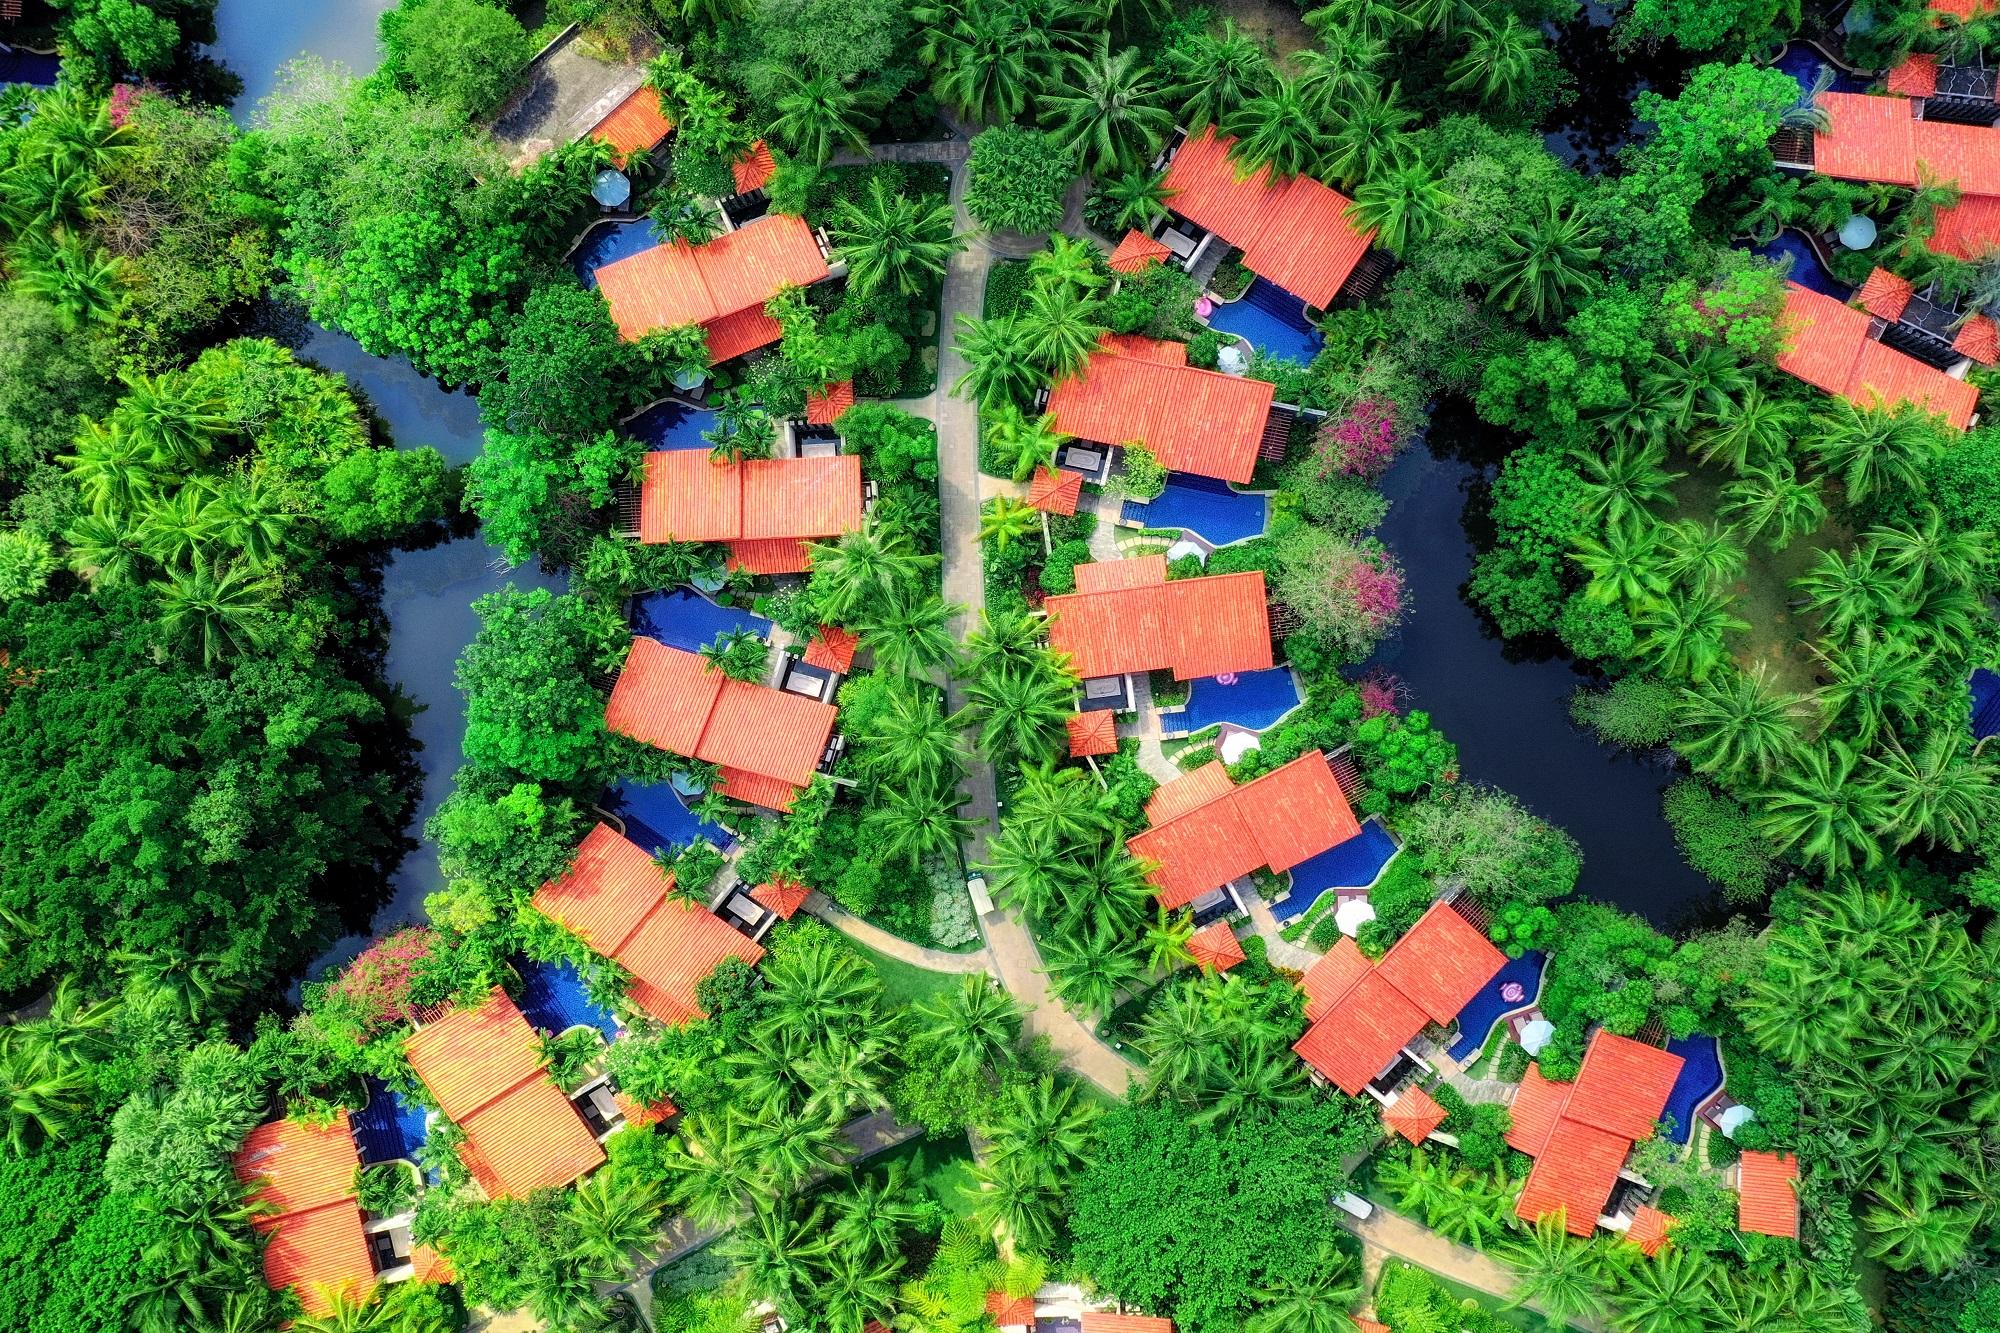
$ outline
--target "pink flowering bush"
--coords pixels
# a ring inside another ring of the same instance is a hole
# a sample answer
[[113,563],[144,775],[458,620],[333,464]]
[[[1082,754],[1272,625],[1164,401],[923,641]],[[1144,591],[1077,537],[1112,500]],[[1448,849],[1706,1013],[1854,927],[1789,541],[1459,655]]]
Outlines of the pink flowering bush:
[[118,83],[114,88],[108,100],[107,109],[109,120],[113,126],[122,128],[129,123],[135,106],[141,98],[156,90],[149,84]]
[[1318,429],[1316,444],[1322,475],[1331,473],[1373,482],[1387,470],[1407,438],[1399,422],[1395,405],[1385,398],[1365,397],[1358,399],[1343,417],[1331,418]]
[[410,1009],[412,988],[418,971],[440,946],[440,935],[431,927],[415,926],[397,931],[364,950],[327,989],[328,998],[344,1005],[368,1033],[402,1021]]
[[1363,662],[1383,637],[1395,629],[1405,611],[1404,575],[1390,553],[1378,543],[1357,544],[1326,531],[1302,525],[1286,535],[1277,552],[1276,582],[1279,599],[1299,613],[1320,649],[1346,662]]
[[1363,719],[1381,716],[1393,717],[1399,715],[1403,686],[1397,676],[1379,670],[1370,672],[1359,680],[1356,687]]

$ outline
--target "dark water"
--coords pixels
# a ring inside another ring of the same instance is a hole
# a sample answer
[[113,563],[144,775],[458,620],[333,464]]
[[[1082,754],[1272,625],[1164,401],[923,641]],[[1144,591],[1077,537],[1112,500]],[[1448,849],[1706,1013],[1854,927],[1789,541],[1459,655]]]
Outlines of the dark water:
[[1618,50],[1611,39],[1616,15],[1601,4],[1586,4],[1576,19],[1560,26],[1544,25],[1557,60],[1572,80],[1573,99],[1552,117],[1544,137],[1547,149],[1569,164],[1594,174],[1605,170],[1626,144],[1644,136],[1645,126],[1633,117],[1633,102],[1641,92],[1652,91],[1667,97],[1676,96],[1697,61],[1668,43],[1656,49]]
[[[1586,677],[1564,659],[1528,660],[1504,643],[1460,595],[1476,554],[1465,527],[1468,497],[1493,466],[1450,453],[1448,413],[1439,413],[1437,448],[1413,444],[1392,467],[1381,487],[1393,503],[1379,534],[1404,566],[1413,608],[1400,634],[1382,646],[1371,663],[1395,674],[1407,689],[1407,706],[1427,710],[1444,734],[1458,745],[1463,777],[1502,788],[1575,837],[1584,855],[1581,892],[1643,915],[1660,927],[1673,927],[1708,904],[1712,887],[1684,863],[1661,811],[1661,794],[1674,776],[1664,764],[1601,744],[1568,718],[1569,699]],[[1471,510],[1475,521],[1483,518],[1483,500]]]
[[278,85],[284,65],[308,54],[346,67],[358,76],[372,72],[381,59],[376,40],[378,16],[395,5],[396,0],[219,0],[215,15],[218,40],[206,53],[228,65],[245,83],[231,111],[238,124],[250,124],[259,103]]

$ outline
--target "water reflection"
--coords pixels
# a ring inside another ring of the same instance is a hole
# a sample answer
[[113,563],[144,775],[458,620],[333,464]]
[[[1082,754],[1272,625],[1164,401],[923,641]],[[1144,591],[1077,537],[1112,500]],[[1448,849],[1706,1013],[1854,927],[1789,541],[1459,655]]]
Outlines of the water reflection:
[[357,75],[372,73],[381,58],[376,39],[378,16],[394,6],[397,0],[219,0],[215,15],[218,40],[206,53],[228,65],[243,81],[245,88],[232,107],[232,116],[240,125],[250,125],[259,103],[277,87],[283,66],[307,54],[346,66]]

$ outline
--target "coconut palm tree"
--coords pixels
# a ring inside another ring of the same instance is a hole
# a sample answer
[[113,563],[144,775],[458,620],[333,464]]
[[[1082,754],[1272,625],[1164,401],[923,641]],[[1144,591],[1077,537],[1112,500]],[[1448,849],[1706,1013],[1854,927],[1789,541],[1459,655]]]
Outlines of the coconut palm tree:
[[1057,429],[1054,415],[1045,413],[1030,418],[1011,402],[994,411],[983,414],[988,448],[997,457],[1011,479],[1017,482],[1026,482],[1039,467],[1049,466],[1060,446],[1071,438]]
[[1110,281],[1100,253],[1091,243],[1057,232],[1050,237],[1047,245],[1028,259],[1028,271],[1032,286],[1066,292],[1072,296],[1087,296],[1105,286]]
[[63,534],[70,569],[98,591],[129,585],[136,581],[142,558],[141,544],[136,530],[127,528],[118,519],[94,513],[87,513],[79,516]]
[[1831,89],[1836,77],[1834,70],[1828,64],[1819,64],[1810,88],[1802,90],[1792,106],[1781,113],[1779,123],[1781,127],[1821,133],[1828,133],[1832,127],[1829,113],[1820,103],[1820,97]]
[[710,446],[710,459],[719,464],[732,464],[748,459],[769,458],[776,434],[776,423],[762,407],[739,392],[724,395],[713,407],[715,423],[702,437]]
[[269,616],[277,592],[271,581],[242,565],[219,566],[203,561],[185,572],[170,572],[161,591],[161,625],[172,638],[193,640],[199,647],[204,665],[213,666],[227,657],[263,647],[273,629]]
[[1104,182],[1100,188],[1103,196],[1117,206],[1112,218],[1114,228],[1136,230],[1150,234],[1153,227],[1167,218],[1169,212],[1168,199],[1163,176],[1146,169],[1123,172]]
[[1981,530],[1960,531],[1950,527],[1936,508],[1926,508],[1922,518],[1909,525],[1873,527],[1863,535],[1889,568],[1907,575],[1915,586],[1937,584],[1953,587],[1981,587],[1994,560],[1992,534]]
[[1817,482],[1799,478],[1791,462],[1780,458],[1760,468],[1753,469],[1741,480],[1722,487],[1721,515],[1749,540],[1768,533],[1767,548],[1776,551],[1784,549],[1797,537],[1814,533],[1828,516]]
[[1783,851],[1796,850],[1805,861],[1827,872],[1842,872],[1855,865],[1874,866],[1882,857],[1875,831],[1883,826],[1888,802],[1878,782],[1868,779],[1853,748],[1837,738],[1799,749],[1773,782],[1758,795],[1757,825]]
[[1009,820],[1004,823],[999,835],[988,843],[988,861],[977,868],[992,878],[997,897],[1003,905],[1033,918],[1048,919],[1064,900],[1068,888],[1077,875],[1071,848],[1044,829],[1030,828]]
[[1686,474],[1668,471],[1664,465],[1666,454],[1664,445],[1619,441],[1600,453],[1583,448],[1570,454],[1579,472],[1590,487],[1581,501],[1587,518],[1608,529],[1623,526],[1647,527],[1652,523],[1651,507],[1672,497],[1672,484]]
[[139,438],[150,443],[169,465],[185,471],[206,458],[216,441],[231,430],[233,423],[225,414],[222,399],[202,389],[190,376],[127,374],[121,377],[124,390],[113,415]]
[[813,543],[810,549],[814,572],[813,586],[820,594],[823,613],[832,621],[846,621],[892,599],[902,587],[921,578],[924,572],[938,561],[938,557],[919,554],[902,528],[886,525],[872,515],[865,519],[861,528],[841,535],[832,543]]
[[1872,546],[1849,555],[1835,548],[1820,549],[1806,573],[1791,583],[1801,595],[1801,605],[1818,616],[1823,635],[1839,643],[1905,614],[1908,608],[1906,579],[1888,565]]
[[770,126],[769,135],[799,157],[818,167],[825,164],[841,146],[864,152],[868,146],[868,131],[881,96],[867,85],[849,89],[837,79],[824,74],[805,75],[789,67],[782,72],[782,89],[775,101],[777,116]]
[[978,6],[955,10],[949,22],[932,29],[937,38],[928,61],[934,68],[935,95],[975,123],[1005,123],[1016,119],[1026,111],[1031,86],[1030,61],[1035,36],[1015,9],[998,6]]
[[1408,150],[1403,137],[1418,115],[1399,103],[1400,84],[1391,84],[1386,90],[1378,87],[1362,91],[1331,111],[1328,117],[1323,163],[1325,171],[1350,190],[1362,181],[1383,173]]
[[1294,82],[1281,76],[1266,90],[1245,101],[1221,123],[1223,131],[1238,140],[1229,151],[1239,174],[1248,174],[1267,167],[1273,180],[1282,180],[1314,171],[1324,150],[1325,137],[1319,115],[1309,99]]
[[1126,851],[1123,833],[1118,834],[1085,866],[1079,892],[1072,896],[1062,922],[1066,928],[1076,931],[1103,933],[1124,937],[1139,934],[1145,923],[1148,905],[1153,901],[1154,887],[1146,877],[1146,868]]
[[1219,36],[1205,33],[1166,49],[1162,56],[1166,78],[1165,95],[1180,104],[1180,123],[1196,128],[1220,123],[1267,88],[1272,78],[1271,62],[1257,42],[1239,30],[1233,19],[1224,18]]
[[1991,829],[2000,810],[2000,790],[1995,787],[1992,760],[1972,755],[1961,737],[1941,730],[1927,734],[1914,756],[1898,741],[1892,742],[1886,753],[1868,758],[1869,771],[1885,797],[1891,823],[1897,831],[1899,845],[1923,839],[1963,852],[1979,841],[1982,828]]
[[1071,57],[1064,80],[1046,84],[1040,98],[1041,118],[1055,142],[1074,153],[1082,170],[1102,177],[1140,167],[1152,159],[1173,129],[1173,116],[1162,99],[1157,79],[1137,48],[1127,47],[1113,55],[1106,39],[1091,56]]
[[297,515],[289,509],[281,484],[264,468],[253,468],[236,474],[217,491],[205,510],[213,542],[254,569],[265,570],[277,563],[288,552]]
[[14,288],[22,294],[38,298],[51,306],[61,327],[70,333],[109,323],[123,307],[132,277],[124,261],[71,232],[59,229],[45,237],[36,236],[13,250]]
[[576,1253],[593,1275],[608,1281],[620,1275],[630,1252],[656,1239],[664,1201],[654,1183],[614,1169],[601,1171],[577,1185],[569,1196],[568,1213],[575,1227]]
[[949,1069],[955,1076],[966,1077],[1001,1065],[1019,1038],[1024,1009],[982,972],[965,975],[958,986],[911,1006],[918,1023],[919,1039],[950,1055]]
[[1516,15],[1508,13],[1497,23],[1483,17],[1476,18],[1470,29],[1465,50],[1446,70],[1449,91],[1474,93],[1485,105],[1511,110],[1525,103],[1554,62],[1541,31],[1524,24]]
[[1046,1074],[1034,1083],[1013,1085],[999,1114],[987,1128],[988,1158],[996,1164],[1019,1162],[1028,1176],[1053,1187],[1088,1163],[1100,1112],[1095,1104],[1081,1097],[1076,1084],[1066,1081],[1059,1085],[1052,1074]]
[[210,495],[206,487],[190,481],[169,494],[155,496],[143,503],[136,531],[141,550],[154,562],[170,570],[181,571],[191,568],[209,546],[214,532]]
[[730,1115],[697,1113],[684,1120],[666,1155],[665,1164],[673,1178],[672,1195],[694,1221],[703,1226],[719,1228],[732,1224],[749,1200],[764,1189],[761,1159],[749,1144],[738,1119]]
[[1070,677],[1046,665],[1035,668],[1004,667],[975,679],[966,690],[974,717],[979,721],[979,747],[990,757],[1008,757],[1033,761],[1052,757],[1073,703],[1074,685]]
[[836,1220],[830,1233],[837,1246],[878,1255],[896,1255],[904,1235],[920,1227],[925,1213],[915,1200],[906,1161],[894,1161],[878,1173],[858,1177],[829,1200]]
[[1336,110],[1379,86],[1378,68],[1386,57],[1389,43],[1377,36],[1346,28],[1326,28],[1321,47],[1295,51],[1290,58],[1299,71],[1297,86],[1315,115],[1325,121]]
[[1618,1333],[1702,1333],[1704,1315],[1709,1308],[1708,1281],[1713,1262],[1700,1253],[1672,1246],[1646,1263],[1631,1265],[1620,1275],[1616,1306],[1611,1321]]
[[1107,329],[1099,320],[1103,308],[1099,302],[1064,289],[1039,286],[1030,291],[1026,304],[1014,318],[1021,335],[1023,348],[1033,365],[1060,380],[1081,369]]
[[1739,401],[1754,389],[1755,383],[1747,369],[1729,349],[1709,342],[1684,353],[1656,355],[1641,377],[1661,386],[1661,400],[1670,406],[1672,423],[1678,432],[1689,432],[1698,418],[1704,419],[1734,409]]
[[914,870],[930,857],[942,856],[956,849],[959,842],[977,826],[977,821],[961,817],[956,813],[968,799],[954,788],[939,783],[927,788],[891,787],[877,790],[882,802],[868,814],[866,828],[882,836],[882,852],[904,857]]
[[1397,159],[1377,176],[1358,184],[1351,213],[1356,226],[1376,231],[1376,244],[1399,257],[1409,246],[1423,244],[1452,200],[1420,153],[1412,151]]
[[1546,325],[1561,319],[1576,302],[1594,293],[1599,284],[1595,269],[1603,249],[1596,229],[1575,206],[1566,207],[1553,193],[1543,196],[1541,215],[1517,224],[1501,238],[1500,255],[1488,295],[1502,310],[1523,315],[1534,324]]
[[[1704,398],[1694,432],[1693,450],[1704,462],[1725,466],[1740,476],[1767,465],[1782,463],[1804,425],[1804,412],[1795,402],[1771,396],[1753,379],[1717,398]],[[1700,388],[1705,392],[1719,386],[1713,380]]]
[[1919,717],[1933,694],[1932,655],[1915,650],[1910,644],[1863,630],[1844,646],[1811,649],[1826,669],[1827,681],[1814,695],[1828,725],[1844,725],[1857,746],[1866,748],[1889,727],[1892,716],[1908,719]]
[[1164,906],[1158,906],[1154,922],[1147,929],[1145,937],[1147,952],[1146,967],[1150,971],[1163,976],[1192,961],[1188,945],[1194,933],[1192,913],[1185,911],[1170,914]]
[[849,1148],[837,1122],[783,1111],[767,1106],[745,1120],[742,1131],[743,1145],[757,1163],[769,1186],[781,1192],[792,1192],[817,1175],[835,1169],[843,1160]]
[[1244,1324],[1247,1333],[1352,1333],[1358,1326],[1349,1314],[1365,1291],[1355,1258],[1324,1239],[1302,1270],[1293,1268],[1257,1293],[1258,1308]]
[[959,715],[946,715],[933,693],[903,680],[891,683],[884,709],[869,718],[856,735],[860,762],[874,779],[906,785],[924,785],[955,777],[962,767],[961,735],[965,720]]
[[1029,354],[1026,328],[1013,316],[979,320],[961,313],[955,316],[955,350],[968,364],[965,373],[953,384],[953,393],[970,397],[984,410],[1027,401],[1045,378]]
[[1607,1259],[1597,1248],[1568,1234],[1561,1210],[1538,1219],[1528,1231],[1504,1247],[1503,1255],[1521,1278],[1510,1304],[1516,1307],[1533,1303],[1557,1326],[1572,1320],[1600,1321],[1606,1308]]
[[1600,605],[1621,605],[1629,612],[1636,613],[1658,604],[1670,588],[1658,528],[1639,525],[1614,525],[1605,530],[1601,539],[1579,538],[1571,559],[1591,577],[1584,591],[1585,600]]
[[1806,448],[1826,471],[1842,480],[1848,502],[1860,505],[1882,492],[1921,491],[1926,468],[1943,452],[1944,441],[1930,418],[1907,406],[1891,411],[1861,408],[1837,398],[1829,409],[1814,416],[1815,434],[1806,441]]
[[1717,524],[1705,525],[1689,520],[1664,526],[1664,557],[1661,568],[1669,577],[1703,590],[1720,590],[1740,577],[1747,563],[1747,553],[1737,540],[1733,529]]
[[1725,635],[1750,629],[1748,623],[1730,612],[1728,599],[1706,588],[1654,607],[1639,616],[1639,626],[1647,631],[1637,650],[1654,669],[1670,677],[1701,681],[1727,659]]
[[1005,611],[995,614],[981,610],[979,625],[967,635],[960,657],[960,674],[976,679],[1005,667],[1032,667],[1040,664],[1046,652],[1040,643],[1042,623],[1038,617],[1023,611]]
[[885,291],[904,298],[916,297],[944,274],[951,256],[964,248],[954,234],[953,207],[943,198],[927,203],[890,190],[882,177],[876,177],[864,202],[844,200],[836,206],[830,230],[833,241],[849,264],[849,284],[863,298]]
[[1323,34],[1330,34],[1336,31],[1348,31],[1385,39],[1405,33],[1415,22],[1409,7],[1391,0],[1330,0],[1329,4],[1304,13],[1304,21]]
[[734,680],[756,683],[762,681],[768,669],[769,648],[761,636],[748,628],[736,627],[721,631],[714,640],[701,646],[698,653],[711,668]]
[[954,660],[955,644],[948,624],[965,609],[946,602],[938,593],[904,584],[883,598],[859,623],[860,638],[869,647],[878,668],[903,676],[916,676],[938,666],[947,666]]
[[1217,1063],[1205,1093],[1203,1108],[1191,1117],[1196,1123],[1211,1124],[1232,1121],[1252,1111],[1304,1105],[1314,1096],[1303,1064],[1289,1049],[1258,1043],[1226,1049]]
[[1797,722],[1802,708],[1799,698],[1772,688],[1761,665],[1753,672],[1727,671],[1685,689],[1676,717],[1677,747],[1698,771],[1720,775],[1727,781],[1763,780],[1790,758],[1800,744]]
[[0,1119],[4,1119],[4,1140],[9,1151],[18,1158],[43,1142],[66,1138],[95,1093],[95,1082],[82,1065],[41,1044],[26,1043],[10,1030],[0,1042]]
[[865,1034],[857,1037],[832,1036],[825,1041],[801,1064],[801,1079],[810,1090],[800,1106],[806,1116],[822,1118],[833,1124],[843,1124],[856,1115],[880,1110],[885,1104],[886,1069],[884,1063],[890,1048],[885,1037]]
[[93,514],[128,522],[156,491],[163,460],[156,445],[114,420],[106,423],[86,422],[76,441],[76,452],[57,459],[67,467]]
[[1950,1206],[1932,1183],[1918,1179],[1905,1185],[1882,1182],[1874,1190],[1874,1202],[1862,1212],[1861,1224],[1868,1237],[1866,1254],[1901,1272],[1917,1268],[1936,1275],[1949,1271],[1963,1261],[1982,1216],[1977,1208]]
[[1004,1234],[1018,1251],[1034,1254],[1047,1252],[1056,1237],[1062,1202],[1061,1193],[1044,1182],[1042,1176],[1019,1158],[1001,1162],[976,1164],[971,1171],[980,1188],[968,1191],[974,1201],[973,1218],[985,1232]]
[[1137,1043],[1148,1056],[1146,1094],[1149,1098],[1189,1099],[1210,1083],[1221,1046],[1223,1032],[1213,1017],[1199,989],[1191,985],[1171,985],[1148,1007],[1140,1020]]
[[811,1290],[812,1301],[828,1329],[862,1329],[867,1323],[888,1312],[896,1299],[898,1278],[905,1262],[900,1252],[838,1246],[820,1264],[818,1277]]
[[378,1296],[378,1290],[371,1284],[367,1286],[348,1282],[323,1288],[320,1292],[326,1307],[322,1313],[309,1314],[291,1322],[290,1327],[302,1333],[389,1333],[393,1326],[390,1313]]
[[1004,553],[1015,540],[1024,539],[1039,529],[1039,513],[1024,501],[1007,496],[997,496],[986,503],[981,510],[978,538],[982,544],[991,542],[996,552]]
[[813,947],[788,950],[763,969],[778,1016],[809,1028],[825,1028],[831,1018],[854,1014],[873,1003],[880,992],[870,972],[852,953],[818,941]]
[[759,1199],[751,1212],[723,1241],[721,1250],[745,1276],[751,1289],[762,1298],[784,1307],[797,1302],[811,1284],[814,1270],[834,1252],[834,1245],[825,1230],[823,1212],[819,1207],[804,1208],[792,1200]]
[[1143,961],[1134,942],[1103,932],[1083,935],[1055,937],[1044,941],[1044,960],[1050,979],[1050,989],[1066,1006],[1085,1014],[1101,1016],[1113,1009],[1121,992],[1144,977]]

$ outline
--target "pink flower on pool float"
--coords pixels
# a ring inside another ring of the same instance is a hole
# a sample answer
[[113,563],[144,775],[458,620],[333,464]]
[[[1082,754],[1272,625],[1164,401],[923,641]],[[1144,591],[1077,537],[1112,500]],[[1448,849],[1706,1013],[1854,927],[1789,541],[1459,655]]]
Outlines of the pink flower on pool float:
[[1525,999],[1525,989],[1519,982],[1511,982],[1504,983],[1500,990],[1500,996],[1506,1003],[1517,1003]]

